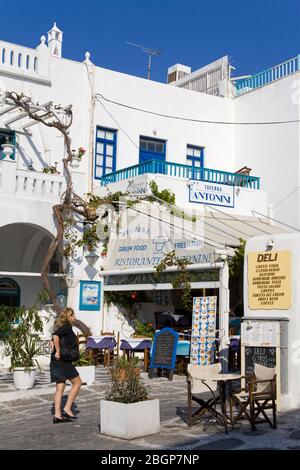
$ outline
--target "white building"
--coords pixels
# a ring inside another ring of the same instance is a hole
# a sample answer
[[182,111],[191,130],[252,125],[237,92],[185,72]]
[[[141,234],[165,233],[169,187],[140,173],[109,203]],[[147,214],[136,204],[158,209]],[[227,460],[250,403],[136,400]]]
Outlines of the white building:
[[[135,193],[148,191],[149,183],[154,180],[160,190],[169,189],[175,193],[177,205],[189,212],[204,211],[206,215],[204,255],[193,268],[196,272],[217,270],[217,275],[209,281],[199,274],[192,286],[195,292],[205,288],[220,292],[219,310],[228,313],[228,293],[223,281],[228,276],[223,262],[215,264],[214,251],[225,244],[237,247],[239,237],[246,238],[255,234],[281,231],[271,223],[274,219],[296,228],[300,227],[299,102],[300,56],[258,75],[236,81],[230,77],[231,68],[227,56],[192,73],[189,67],[178,64],[169,69],[167,85],[101,68],[93,64],[88,51],[81,63],[62,57],[63,34],[55,24],[48,34],[48,40],[43,36],[35,49],[0,41],[0,77],[2,96],[5,90],[21,92],[40,104],[52,103],[73,106],[74,120],[71,130],[72,148],[84,147],[87,151],[79,167],[72,169],[75,188],[80,196],[90,191],[99,196],[111,191],[127,191],[129,186]],[[62,137],[52,130],[34,123],[3,100],[0,109],[0,136],[2,145],[7,139],[16,146],[13,158],[3,158],[0,162],[0,302],[30,305],[41,287],[40,271],[43,255],[56,232],[52,215],[52,205],[59,201],[64,189],[61,161],[64,151]],[[100,330],[121,329],[124,335],[131,330],[114,309],[103,306],[103,290],[170,291],[172,287],[169,281],[155,287],[153,281],[146,281],[133,275],[152,274],[154,267],[146,247],[148,262],[141,264],[125,261],[113,265],[116,252],[113,248],[91,269],[82,252],[73,267],[77,281],[101,282],[100,310],[85,309],[80,299],[80,283],[69,288],[68,304],[74,307],[78,318],[88,325],[96,335]],[[141,308],[141,320],[154,322],[154,312],[167,309],[160,300],[151,299]],[[65,293],[65,284],[59,275],[58,261],[52,265],[52,280],[57,292]],[[56,165],[60,174],[45,174],[42,169]],[[175,312],[178,299],[175,295],[169,302],[168,309]],[[122,243],[126,246],[130,237]]]

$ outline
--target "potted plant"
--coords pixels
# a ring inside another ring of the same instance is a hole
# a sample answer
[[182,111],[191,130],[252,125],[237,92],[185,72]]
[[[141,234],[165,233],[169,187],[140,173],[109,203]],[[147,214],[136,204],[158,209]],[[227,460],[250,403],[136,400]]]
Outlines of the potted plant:
[[[126,375],[128,372],[128,362],[127,358],[124,356],[119,358],[116,362],[114,367],[109,369],[112,377],[117,376],[120,382],[124,382],[126,377]],[[139,360],[138,357],[134,357],[130,359],[130,367],[132,368],[132,372],[137,376],[139,376],[141,371],[138,365]]]
[[100,425],[102,434],[125,439],[132,439],[156,433],[160,431],[160,418],[159,399],[148,399],[148,389],[142,381],[140,375],[135,374],[136,364],[133,360],[125,361],[122,357],[122,367],[125,368],[125,378],[120,373],[120,365],[119,361],[111,371],[112,377],[112,383],[107,392],[104,399],[100,400]]
[[72,155],[71,166],[74,168],[78,168],[79,165],[81,161],[83,156],[86,152],[86,150],[82,147],[81,147],[76,151],[77,150],[72,150]]
[[142,322],[137,319],[136,318],[133,322],[134,332],[131,337],[140,337],[144,338],[146,337],[153,338],[154,336],[155,331],[152,323],[150,323]]
[[95,382],[95,365],[93,364],[93,360],[89,356],[86,351],[81,350],[79,359],[75,362],[73,364],[78,372],[83,383],[89,385],[90,385]]
[[42,171],[43,173],[52,174],[60,174],[60,173],[57,168],[57,166],[58,162],[54,162],[54,165],[48,166],[49,167],[44,167]]
[[5,353],[10,356],[13,373],[14,386],[18,389],[28,389],[33,387],[35,381],[36,369],[39,365],[35,357],[41,353],[40,340],[39,333],[43,332],[43,323],[39,315],[36,305],[28,308],[22,307],[16,308],[12,310],[7,308],[7,316],[5,317],[2,309],[0,320],[0,328],[5,346]]

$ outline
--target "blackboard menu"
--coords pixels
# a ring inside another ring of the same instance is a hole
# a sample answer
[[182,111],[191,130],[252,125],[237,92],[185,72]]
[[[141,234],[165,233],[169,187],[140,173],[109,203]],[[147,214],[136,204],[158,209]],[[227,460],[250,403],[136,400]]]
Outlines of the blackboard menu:
[[155,334],[154,339],[153,349],[152,353],[151,358],[150,368],[157,368],[174,369],[176,360],[176,353],[178,341],[178,333],[172,329],[167,327],[161,330]]
[[245,374],[251,374],[254,370],[254,365],[255,363],[266,367],[275,368],[276,364],[276,348],[272,347],[245,347]]

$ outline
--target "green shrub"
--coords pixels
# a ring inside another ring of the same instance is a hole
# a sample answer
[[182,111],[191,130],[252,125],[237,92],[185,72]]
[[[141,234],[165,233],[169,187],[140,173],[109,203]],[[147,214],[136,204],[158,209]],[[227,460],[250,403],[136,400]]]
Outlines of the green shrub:
[[136,358],[128,361],[124,358],[120,358],[111,370],[112,383],[105,396],[105,400],[123,403],[134,403],[146,400],[148,396],[148,387],[145,386],[141,379],[139,371],[136,366],[137,362]]
[[79,358],[77,361],[73,362],[73,365],[76,367],[80,367],[94,365],[93,360],[88,354],[87,351],[81,349]]

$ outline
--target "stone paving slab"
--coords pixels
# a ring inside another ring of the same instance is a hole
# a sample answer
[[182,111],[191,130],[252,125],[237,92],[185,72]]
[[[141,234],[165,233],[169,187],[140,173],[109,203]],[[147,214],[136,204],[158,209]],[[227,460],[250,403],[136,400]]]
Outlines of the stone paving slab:
[[[45,370],[38,377],[39,388],[23,391],[14,389],[11,373],[0,373],[0,384],[5,383],[5,388],[0,387],[0,449],[44,449],[129,450],[178,450],[183,449],[199,451],[206,450],[249,449],[253,450],[264,449],[299,449],[300,433],[300,410],[278,414],[278,430],[273,430],[266,424],[258,425],[257,432],[251,432],[249,423],[245,420],[240,422],[226,435],[223,428],[210,423],[205,432],[203,422],[189,428],[186,423],[187,400],[186,379],[182,376],[174,376],[172,383],[165,378],[148,379],[147,374],[142,375],[150,390],[150,396],[159,397],[161,416],[161,429],[159,433],[130,441],[112,438],[99,433],[99,403],[110,380],[108,372],[99,366],[96,370],[96,383],[91,387],[83,386],[76,400],[79,412],[77,421],[58,425],[52,424],[53,400],[55,385],[49,383],[49,371]],[[71,388],[66,387],[65,394]]]

